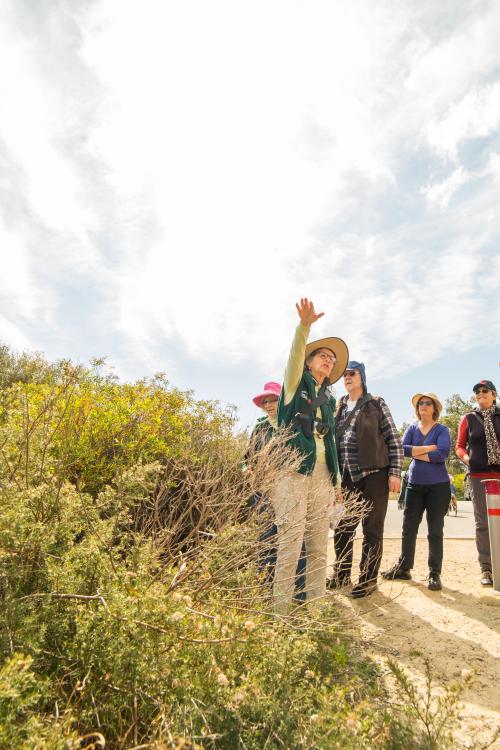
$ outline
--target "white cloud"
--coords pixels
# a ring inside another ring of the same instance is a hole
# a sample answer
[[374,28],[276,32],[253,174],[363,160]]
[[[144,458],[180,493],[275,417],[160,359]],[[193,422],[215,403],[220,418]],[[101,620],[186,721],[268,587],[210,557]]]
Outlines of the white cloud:
[[446,209],[452,196],[471,178],[461,166],[454,170],[450,176],[442,182],[425,186],[421,190],[431,204],[435,204],[442,209]]
[[500,82],[493,84],[488,84],[477,90],[470,91],[457,103],[452,106],[449,112],[442,119],[430,123],[428,129],[428,142],[439,152],[456,159],[458,147],[467,139],[485,137],[497,131],[500,124]]
[[[476,277],[498,239],[500,221],[491,188],[498,176],[498,143],[477,169],[460,162],[460,148],[466,141],[495,136],[499,121],[500,84],[493,79],[500,62],[497,40],[498,6],[478,3],[318,3],[307,7],[297,2],[123,3],[107,0],[64,12],[53,6],[50,22],[31,35],[13,21],[0,41],[0,79],[8,115],[0,123],[0,134],[20,182],[9,190],[22,205],[8,229],[22,249],[25,266],[15,272],[21,283],[6,290],[14,309],[33,323],[42,310],[55,329],[65,332],[65,306],[58,294],[77,278],[95,298],[96,325],[81,333],[90,338],[104,331],[121,356],[152,369],[160,352],[171,369],[178,358],[237,367],[250,361],[263,370],[281,371],[295,319],[294,300],[307,294],[327,313],[315,333],[338,333],[348,339],[353,355],[374,361],[370,371],[381,373],[389,357],[401,371],[431,361],[459,336],[463,346],[473,346],[478,325],[489,318],[488,303],[478,293]],[[429,300],[439,300],[440,334],[429,308]],[[492,281],[485,294],[495,295]]]
[[500,153],[493,152],[490,156],[488,164],[485,172],[492,175],[497,183],[500,183]]
[[30,255],[21,237],[8,231],[0,217],[0,246],[3,250],[2,267],[2,272],[0,276],[0,294],[3,299],[9,299],[17,313],[25,317],[31,317],[38,310],[38,293],[34,284],[30,266]]

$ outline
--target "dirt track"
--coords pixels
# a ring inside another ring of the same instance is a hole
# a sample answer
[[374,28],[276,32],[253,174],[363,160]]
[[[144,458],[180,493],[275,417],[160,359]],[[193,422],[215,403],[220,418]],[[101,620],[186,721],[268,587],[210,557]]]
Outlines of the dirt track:
[[[423,683],[423,656],[429,658],[433,666],[433,673],[441,682],[446,683],[460,677],[464,668],[476,673],[474,682],[465,695],[461,715],[461,725],[457,732],[457,739],[466,747],[488,745],[500,725],[500,597],[479,585],[480,574],[473,540],[455,539],[445,540],[443,572],[443,591],[431,593],[426,586],[427,564],[427,541],[420,538],[417,542],[416,564],[411,582],[382,582],[378,592],[363,600],[353,600],[347,596],[341,596],[342,603],[359,614],[363,634],[368,639],[375,658],[382,661],[389,656],[394,657],[419,685]],[[392,565],[399,555],[400,540],[386,540],[382,570]],[[488,746],[500,750],[500,737]],[[359,554],[359,539],[355,545]]]

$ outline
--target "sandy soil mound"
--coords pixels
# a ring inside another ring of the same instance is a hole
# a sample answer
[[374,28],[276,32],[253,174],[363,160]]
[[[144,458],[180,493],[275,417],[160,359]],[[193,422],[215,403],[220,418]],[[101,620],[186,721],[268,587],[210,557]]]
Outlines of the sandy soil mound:
[[[418,539],[416,563],[411,582],[380,582],[379,591],[366,599],[354,600],[344,594],[340,599],[345,606],[351,608],[359,616],[363,632],[376,659],[382,662],[391,655],[411,676],[417,685],[424,684],[423,657],[428,657],[433,665],[433,674],[443,683],[459,678],[464,668],[476,673],[474,682],[465,695],[461,715],[461,726],[457,728],[457,742],[466,747],[476,744],[500,749],[500,737],[490,744],[500,725],[500,595],[494,595],[491,589],[481,587],[479,582],[480,574],[473,540],[455,539],[445,540],[443,572],[442,576],[443,588],[442,592],[430,592],[427,587],[427,541]],[[396,561],[400,550],[400,540],[386,540],[381,570],[387,569]],[[355,544],[359,555],[359,539]]]

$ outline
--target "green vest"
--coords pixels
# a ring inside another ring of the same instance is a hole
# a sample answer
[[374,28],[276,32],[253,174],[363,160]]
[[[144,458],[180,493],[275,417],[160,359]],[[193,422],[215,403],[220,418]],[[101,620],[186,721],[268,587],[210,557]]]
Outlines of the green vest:
[[[316,398],[316,382],[309,372],[304,371],[301,381],[290,403],[285,406],[283,388],[278,403],[278,426],[294,427],[294,434],[289,441],[289,445],[297,449],[304,457],[298,472],[302,474],[311,474],[316,464],[316,443],[314,435],[309,439],[305,434],[300,420],[294,420],[295,414],[307,411],[309,403]],[[324,438],[326,461],[332,480],[335,485],[338,471],[338,460],[334,437],[335,433],[335,398],[330,397],[328,402],[320,407],[323,421],[328,423],[330,428],[328,433]],[[315,416],[311,413],[311,426]]]
[[256,424],[253,429],[250,438],[250,446],[256,451],[261,450],[271,439],[275,431],[268,417],[265,416],[258,419]]

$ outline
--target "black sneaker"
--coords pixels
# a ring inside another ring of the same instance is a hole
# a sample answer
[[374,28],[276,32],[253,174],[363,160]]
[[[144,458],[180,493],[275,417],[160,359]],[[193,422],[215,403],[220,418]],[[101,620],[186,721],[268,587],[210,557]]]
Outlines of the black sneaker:
[[428,579],[428,589],[434,591],[438,591],[442,589],[442,585],[440,577],[438,573],[430,571]]
[[489,570],[485,570],[483,571],[482,572],[482,576],[480,582],[482,586],[492,586],[493,584],[492,572]]
[[411,574],[410,570],[406,569],[400,568],[397,562],[393,567],[386,571],[382,572],[382,577],[387,580],[401,579],[402,580],[411,580]]
[[369,581],[365,582],[361,582],[354,586],[351,592],[351,597],[356,598],[362,598],[370,595],[378,589],[376,581]]

